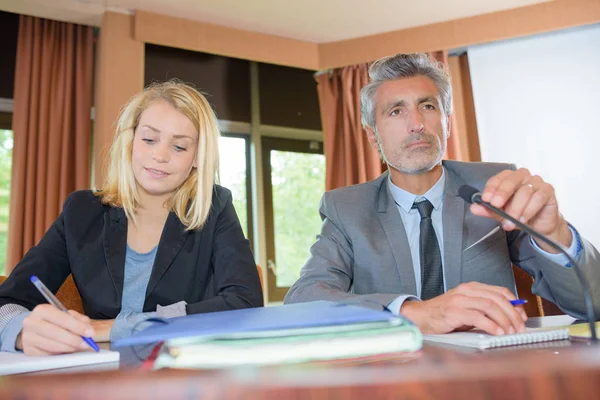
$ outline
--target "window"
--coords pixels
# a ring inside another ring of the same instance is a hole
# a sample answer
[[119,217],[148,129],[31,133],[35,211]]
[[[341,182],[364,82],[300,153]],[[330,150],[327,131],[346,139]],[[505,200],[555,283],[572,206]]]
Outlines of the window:
[[246,237],[250,240],[256,262],[267,272],[263,277],[268,302],[281,302],[288,288],[299,277],[299,272],[309,255],[309,250],[320,230],[321,223],[318,211],[319,202],[324,189],[324,157],[322,153],[321,119],[314,71],[253,62],[216,55],[147,44],[145,48],[145,84],[175,78],[192,83],[206,94],[218,117],[222,135],[220,142],[220,184],[232,191],[233,203]]
[[7,241],[10,195],[10,187],[12,160],[13,134],[11,130],[0,129],[0,275],[4,275],[6,259]]
[[289,288],[299,277],[300,271],[310,254],[310,249],[321,229],[321,221],[318,211],[320,200],[325,188],[325,158],[322,152],[322,143],[317,141],[280,139],[281,138],[263,138],[263,155],[264,193],[266,212],[266,218],[269,301],[281,301]]
[[219,146],[220,166],[220,184],[228,189],[232,191],[233,203],[235,208],[244,232],[247,238],[251,239],[252,230],[251,225],[250,182],[248,175],[249,168],[248,163],[249,142],[248,138],[244,136],[225,135],[220,138]]

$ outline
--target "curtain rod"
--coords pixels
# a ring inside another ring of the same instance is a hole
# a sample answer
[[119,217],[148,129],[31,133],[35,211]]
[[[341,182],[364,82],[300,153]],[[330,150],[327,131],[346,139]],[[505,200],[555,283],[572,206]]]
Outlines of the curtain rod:
[[[448,50],[448,56],[459,56],[463,54],[467,53],[468,47],[460,47],[462,48],[457,48]],[[326,73],[332,74],[334,69],[326,69],[324,70],[320,70],[315,72],[312,76],[316,77]]]

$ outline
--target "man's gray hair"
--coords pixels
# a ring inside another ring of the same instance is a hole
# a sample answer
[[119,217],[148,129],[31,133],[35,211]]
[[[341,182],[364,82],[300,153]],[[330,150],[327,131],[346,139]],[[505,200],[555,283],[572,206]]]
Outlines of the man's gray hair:
[[363,127],[370,127],[375,129],[375,97],[377,89],[383,82],[405,78],[420,76],[425,76],[430,78],[438,88],[441,104],[442,111],[445,117],[449,117],[452,112],[452,87],[450,77],[444,65],[426,54],[422,53],[414,53],[412,54],[399,54],[392,56],[382,58],[374,62],[369,69],[369,75],[371,82],[361,89],[361,119]]

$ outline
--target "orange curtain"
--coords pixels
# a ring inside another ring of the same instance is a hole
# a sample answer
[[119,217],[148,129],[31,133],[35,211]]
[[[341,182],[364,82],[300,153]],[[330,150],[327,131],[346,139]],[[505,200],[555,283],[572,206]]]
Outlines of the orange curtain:
[[481,161],[480,149],[473,95],[467,53],[448,57],[448,65],[452,79],[453,89],[453,99],[454,105],[453,110],[452,130],[450,138],[455,147],[460,149],[460,158],[454,158],[463,161]]
[[326,191],[341,187],[364,182],[375,178],[381,174],[385,169],[376,150],[372,148],[362,127],[360,108],[360,89],[368,83],[368,64],[338,68],[328,73],[323,73],[316,76],[324,138],[324,151],[326,158]]
[[[368,63],[333,70],[316,76],[324,138],[324,150],[326,158],[326,190],[366,182],[379,176],[386,168],[380,161],[378,154],[370,145],[361,124],[360,105],[360,89],[368,83]],[[428,54],[444,64],[451,74],[453,82],[454,111],[450,119],[450,134],[444,159],[464,161],[479,161],[479,146],[472,104],[462,104],[470,93],[470,81],[468,77],[468,66],[459,67],[459,63],[449,63],[448,51],[437,51]],[[461,125],[457,123],[456,114],[459,113]],[[456,71],[449,70],[451,65],[455,66]]]
[[90,168],[91,113],[93,84],[93,28],[20,15],[14,93],[13,127],[14,137],[9,226],[7,272],[11,271],[29,249],[38,242],[61,211],[62,204],[71,191],[89,188]]
[[[470,161],[468,155],[462,150],[461,145],[462,135],[463,137],[465,132],[459,132],[455,111],[450,117],[449,125],[450,129],[450,137],[448,138],[447,145],[446,154],[444,155],[444,159],[461,161]],[[444,50],[442,51],[430,52],[429,55],[443,64],[451,75],[448,55],[448,51]],[[453,96],[453,110],[457,107],[455,96]],[[453,95],[456,90],[453,86]]]

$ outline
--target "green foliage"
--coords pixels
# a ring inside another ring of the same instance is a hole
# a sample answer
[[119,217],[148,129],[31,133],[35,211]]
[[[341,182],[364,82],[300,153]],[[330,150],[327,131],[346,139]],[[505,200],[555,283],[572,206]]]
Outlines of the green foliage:
[[5,231],[0,231],[0,257],[3,257],[0,261],[0,275],[4,275],[5,271],[6,254],[7,244],[7,232]]
[[321,222],[318,210],[320,200],[325,188],[325,159],[323,155],[277,151],[271,151],[271,158],[275,236],[275,253],[277,269],[277,285],[283,287],[291,286],[299,277],[300,271],[310,254],[309,250],[321,229]]
[[[278,271],[277,285],[283,287],[291,286],[298,278],[300,270],[308,258],[310,246],[314,243],[316,236],[320,231],[321,223],[318,211],[319,202],[325,187],[325,159],[323,155],[280,151],[271,151],[271,158],[275,246],[275,259]],[[248,236],[248,230],[245,139],[230,137],[221,137],[220,142],[220,183],[232,191],[233,203],[246,237]]]
[[12,161],[13,133],[9,130],[0,130],[0,274],[4,274],[6,258],[6,248],[9,212],[10,192],[10,185]]

